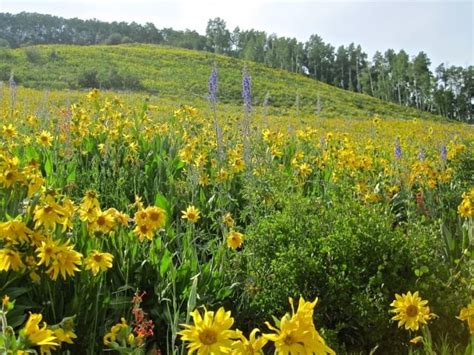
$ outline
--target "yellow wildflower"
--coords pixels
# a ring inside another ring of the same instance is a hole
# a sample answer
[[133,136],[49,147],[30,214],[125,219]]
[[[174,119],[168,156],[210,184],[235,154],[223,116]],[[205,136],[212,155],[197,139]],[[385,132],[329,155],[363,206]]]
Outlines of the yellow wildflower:
[[232,230],[228,235],[227,238],[227,246],[230,248],[234,249],[234,250],[240,247],[243,243],[243,234],[240,233]]
[[431,317],[430,310],[427,305],[428,301],[421,299],[416,291],[413,295],[410,291],[408,293],[401,296],[398,294],[395,295],[396,299],[390,305],[395,308],[391,312],[397,314],[391,320],[398,320],[398,327],[405,326],[405,329],[414,331],[418,330],[420,325],[427,324],[427,322]]
[[90,255],[86,258],[84,262],[86,266],[85,267],[86,270],[90,270],[95,277],[100,271],[105,271],[112,267],[113,255],[109,253],[103,253],[93,250]]
[[203,317],[197,309],[190,313],[193,319],[194,325],[181,324],[186,329],[178,333],[181,337],[182,341],[189,342],[188,347],[188,354],[192,354],[196,352],[199,354],[227,354],[231,352],[233,343],[232,339],[238,337],[235,331],[230,329],[234,322],[230,311],[225,311],[222,307],[215,313],[205,309]]
[[47,325],[44,321],[41,328],[40,323],[42,319],[42,315],[38,314],[30,313],[30,315],[23,330],[26,337],[28,341],[31,345],[38,346],[58,346],[59,344],[57,339],[55,336],[53,331],[47,328]]
[[474,335],[474,299],[472,299],[470,303],[465,307],[461,309],[459,316],[457,316],[457,318],[468,323],[469,330],[471,335]]
[[0,271],[8,271],[11,269],[14,271],[19,271],[25,267],[25,266],[21,259],[21,253],[15,250],[7,248],[3,248],[5,249],[0,249]]
[[181,219],[185,219],[192,223],[196,223],[200,218],[200,210],[195,207],[191,205],[192,206],[188,206],[186,210],[181,211],[182,215]]

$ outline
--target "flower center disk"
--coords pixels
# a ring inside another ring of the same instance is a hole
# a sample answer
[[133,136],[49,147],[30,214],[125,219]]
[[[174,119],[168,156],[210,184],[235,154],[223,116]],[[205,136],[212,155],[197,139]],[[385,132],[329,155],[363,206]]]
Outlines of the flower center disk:
[[210,345],[214,344],[217,340],[217,336],[216,332],[210,329],[205,329],[199,334],[199,338],[202,343],[206,345]]
[[406,313],[408,317],[415,317],[418,313],[418,307],[414,306],[415,305],[411,305],[407,307]]

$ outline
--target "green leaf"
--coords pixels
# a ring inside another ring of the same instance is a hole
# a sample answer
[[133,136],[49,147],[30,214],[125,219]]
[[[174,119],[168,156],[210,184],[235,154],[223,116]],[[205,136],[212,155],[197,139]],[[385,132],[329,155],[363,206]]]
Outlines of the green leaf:
[[165,252],[160,263],[160,274],[162,278],[164,274],[165,274],[169,267],[172,259],[172,255],[170,251],[167,249],[165,249]]
[[4,294],[5,295],[8,295],[11,300],[13,300],[24,294],[29,292],[30,290],[30,288],[22,287],[12,287],[10,288],[5,289],[7,290],[2,291],[2,298]]
[[44,167],[47,177],[51,177],[53,172],[53,164],[50,157],[48,157],[45,162]]
[[7,314],[7,318],[9,326],[16,328],[23,324],[27,317],[27,315],[25,314],[27,310],[31,309],[33,307],[25,306],[16,306],[15,309],[14,309]]
[[414,272],[417,277],[419,277],[429,272],[429,268],[426,266],[422,266],[418,269],[414,269],[416,270]]
[[199,274],[198,274],[192,278],[193,281],[188,299],[187,306],[186,323],[189,323],[190,315],[191,312],[196,308],[197,294],[197,290],[198,280]]
[[169,202],[168,201],[164,195],[159,192],[158,192],[155,197],[155,206],[157,206],[163,209],[168,212],[168,211],[170,208]]
[[164,195],[159,192],[158,192],[155,197],[155,206],[162,208],[166,213],[166,219],[168,222],[168,220],[172,213],[170,204],[169,202]]
[[68,175],[67,179],[67,183],[70,183],[75,182],[76,178],[76,173],[75,169],[71,171]]

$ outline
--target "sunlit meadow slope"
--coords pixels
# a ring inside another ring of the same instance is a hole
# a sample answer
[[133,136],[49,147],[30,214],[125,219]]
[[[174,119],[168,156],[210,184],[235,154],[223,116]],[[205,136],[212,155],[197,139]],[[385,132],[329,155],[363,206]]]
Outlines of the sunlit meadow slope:
[[299,112],[319,112],[321,117],[351,117],[360,118],[372,116],[376,114],[386,117],[407,119],[416,117],[427,118],[438,118],[425,112],[389,103],[361,94],[352,93],[311,79],[299,74],[295,74],[282,70],[270,69],[263,65],[222,56],[218,56],[205,52],[171,48],[153,45],[83,46],[47,45],[10,50],[3,48],[0,52],[0,80],[8,80],[12,71],[16,81],[24,86],[49,89],[84,88],[97,87],[126,90],[145,91],[159,95],[191,100],[195,97],[205,97],[207,92],[207,79],[212,66],[215,62],[219,71],[219,98],[221,102],[239,103],[241,99],[241,74],[244,63],[248,66],[252,80],[253,104],[261,107],[268,92],[269,97],[268,102],[278,114],[295,107]]

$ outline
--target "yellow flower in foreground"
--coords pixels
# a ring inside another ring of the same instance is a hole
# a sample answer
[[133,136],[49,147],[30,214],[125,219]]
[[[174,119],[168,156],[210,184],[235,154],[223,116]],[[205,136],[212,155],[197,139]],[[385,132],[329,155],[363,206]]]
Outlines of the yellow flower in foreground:
[[54,229],[56,226],[56,224],[63,224],[63,219],[64,211],[57,204],[53,205],[47,205],[42,206],[38,205],[35,207],[34,214],[35,227],[36,229],[43,225],[47,229]]
[[396,299],[390,305],[395,308],[391,312],[397,314],[391,319],[399,321],[397,326],[400,327],[405,326],[405,329],[415,331],[419,329],[420,324],[427,324],[427,322],[431,317],[430,310],[427,305],[428,301],[421,299],[416,291],[413,295],[410,291],[408,293],[401,296],[398,294],[395,295]]
[[29,178],[28,191],[27,195],[28,197],[32,197],[36,192],[40,191],[44,183],[44,179],[40,173],[36,173],[38,174],[31,175]]
[[116,342],[117,338],[119,335],[119,333],[123,332],[123,330],[128,328],[128,324],[124,318],[121,318],[121,323],[118,323],[113,326],[112,327],[110,332],[106,334],[103,338],[104,345],[108,345],[112,342]]
[[103,253],[93,250],[89,256],[85,260],[85,270],[90,270],[95,277],[100,271],[105,271],[112,267],[113,255],[108,253]]
[[28,243],[29,239],[28,235],[34,232],[28,228],[24,222],[18,219],[14,219],[6,222],[0,223],[0,239],[4,239],[8,243],[15,244],[19,244]]
[[54,330],[54,334],[59,342],[62,343],[66,343],[73,344],[73,339],[77,338],[77,335],[71,330],[66,330],[62,328],[58,328]]
[[7,125],[3,125],[2,130],[3,128],[3,133],[6,137],[10,138],[14,138],[17,134],[17,132],[16,127],[15,127],[11,124]]
[[45,147],[49,147],[52,145],[53,137],[50,133],[44,130],[37,136],[37,140],[36,140],[38,144],[43,146]]
[[93,233],[94,232],[100,232],[106,234],[110,232],[115,226],[115,219],[113,214],[110,210],[104,211],[99,210],[101,209],[97,209],[96,212],[96,217],[94,221],[88,226],[89,231]]
[[46,270],[52,280],[56,280],[60,273],[64,280],[67,276],[74,276],[74,272],[79,270],[78,265],[81,265],[82,254],[74,250],[73,245],[69,245],[68,241],[61,245],[57,242],[50,239],[47,243],[43,242],[41,247],[36,250],[41,260],[37,265],[43,264],[50,269]]
[[230,311],[226,312],[222,306],[216,313],[205,310],[203,318],[198,310],[194,310],[191,314],[195,325],[182,324],[186,329],[178,333],[183,341],[189,342],[188,349],[188,354],[192,354],[197,351],[200,354],[227,354],[231,352],[233,343],[232,339],[238,337],[237,333],[230,329],[234,322]]
[[463,321],[467,321],[471,336],[472,335],[474,335],[474,299],[472,299],[470,303],[465,307],[461,309],[459,316],[457,316],[457,318]]
[[193,206],[189,206],[185,211],[181,211],[182,215],[181,219],[186,219],[190,222],[195,223],[200,219],[200,212],[197,208]]
[[18,252],[12,249],[4,248],[6,249],[0,249],[0,271],[8,271],[11,269],[14,271],[19,271],[23,268],[25,267],[25,266],[21,259],[21,254]]
[[312,173],[312,169],[310,165],[308,163],[304,163],[300,165],[299,164],[298,170],[299,168],[299,174],[303,177],[307,177]]
[[261,330],[257,329],[253,329],[248,340],[240,331],[236,331],[240,338],[240,339],[232,344],[233,352],[234,354],[245,355],[264,354],[262,349],[266,344],[269,340],[262,336],[257,338],[256,335]]
[[465,195],[464,199],[458,207],[458,211],[459,215],[466,218],[473,217],[474,215],[474,205],[469,198]]
[[159,228],[163,227],[166,221],[166,213],[162,208],[154,206],[150,206],[145,209],[145,210],[147,214],[147,223],[153,228]]
[[47,237],[46,240],[41,242],[41,246],[39,246],[36,250],[40,259],[38,266],[42,265],[43,264],[47,267],[50,265],[53,260],[55,260],[56,256],[60,249],[58,246],[58,241],[53,240],[51,237]]
[[227,240],[227,245],[229,248],[236,249],[240,247],[243,243],[243,234],[240,233],[232,230],[228,235]]
[[298,310],[294,312],[293,301],[290,297],[290,303],[292,307],[292,317],[288,313],[281,319],[279,329],[274,327],[267,322],[266,323],[269,329],[273,330],[275,334],[262,334],[265,338],[273,342],[278,353],[287,354],[304,354],[308,353],[323,354],[335,354],[335,352],[326,345],[324,340],[320,335],[316,329],[313,322],[313,316],[314,308],[318,300],[317,298],[312,302],[307,302],[301,297],[299,301]]
[[150,228],[147,224],[142,224],[144,225],[137,225],[134,230],[135,235],[136,234],[140,241],[142,241],[146,238],[150,240],[153,240],[154,233],[155,235],[154,229]]
[[47,328],[47,325],[44,321],[42,327],[39,326],[42,319],[42,315],[38,314],[30,313],[29,318],[23,330],[26,337],[29,343],[36,346],[58,346],[59,344],[57,339],[55,336],[53,331]]

